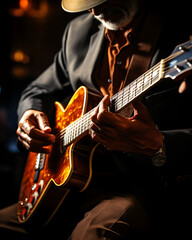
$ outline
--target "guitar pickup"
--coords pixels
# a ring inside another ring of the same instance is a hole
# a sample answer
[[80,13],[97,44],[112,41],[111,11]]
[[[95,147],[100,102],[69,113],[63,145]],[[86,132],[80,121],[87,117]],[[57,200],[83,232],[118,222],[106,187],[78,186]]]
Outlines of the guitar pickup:
[[39,170],[38,169],[41,171],[44,167],[45,160],[46,158],[46,154],[44,153],[38,153],[37,156],[35,166],[35,170]]
[[35,169],[34,182],[37,183],[39,176],[40,172],[44,167],[46,156],[46,154],[44,153],[38,153],[37,156],[35,165]]

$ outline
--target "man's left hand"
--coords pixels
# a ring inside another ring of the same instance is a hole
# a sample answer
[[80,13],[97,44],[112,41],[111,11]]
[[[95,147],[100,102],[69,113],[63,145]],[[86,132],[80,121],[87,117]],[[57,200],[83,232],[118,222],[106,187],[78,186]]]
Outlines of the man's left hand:
[[134,152],[151,156],[162,146],[163,142],[163,136],[157,128],[150,116],[150,115],[146,107],[139,101],[133,102],[134,112],[134,116],[130,118],[123,117],[118,114],[109,111],[110,99],[108,95],[104,97],[96,108],[94,113],[92,117],[91,116],[92,123],[90,127],[90,134],[93,140],[103,145],[110,150],[115,150],[127,152]]

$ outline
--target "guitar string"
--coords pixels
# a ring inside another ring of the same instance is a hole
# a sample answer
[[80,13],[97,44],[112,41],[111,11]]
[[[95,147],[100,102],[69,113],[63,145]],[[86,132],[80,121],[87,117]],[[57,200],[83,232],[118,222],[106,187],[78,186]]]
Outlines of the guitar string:
[[[161,62],[159,63],[152,68],[150,69],[145,73],[137,79],[132,82],[134,86],[133,87],[133,91],[136,90],[138,92],[142,91],[143,87],[146,85],[145,81],[149,76],[150,75],[151,75],[151,79],[148,81],[153,80],[151,81],[156,82],[156,77],[158,76],[154,77],[153,78],[153,74],[156,70],[154,69],[160,66],[159,65],[161,66]],[[178,55],[180,55],[181,51],[179,52],[178,52],[170,56],[163,60],[164,65],[163,70],[164,71],[168,69],[169,68],[167,64],[167,62],[174,58]],[[115,103],[118,103],[118,96],[119,92],[118,91],[117,96],[115,95],[111,98],[117,98],[117,102]],[[142,85],[139,86],[139,88],[137,87],[138,83],[141,83],[139,82],[143,82]],[[121,94],[120,92],[120,96],[124,94],[124,90]],[[130,85],[132,84],[130,84],[126,87],[130,87],[128,88],[131,89]],[[160,72],[157,72],[157,76],[159,73]],[[187,47],[190,48],[192,47],[192,46]],[[121,97],[120,100],[122,103]],[[159,71],[162,69],[158,69]],[[130,93],[130,91],[127,92]]]
[[[156,67],[150,73],[144,74],[146,75],[142,78],[137,79],[137,80],[136,84],[133,84],[133,86],[129,87],[128,92],[126,88],[122,94],[116,96],[118,98],[113,100],[115,101],[113,102],[114,106],[117,106],[117,110],[123,105],[124,107],[125,103],[122,102],[122,95],[123,95],[123,98],[126,99],[127,103],[133,99],[136,97],[134,96],[138,96],[138,93],[143,92],[144,87],[146,89],[147,89],[152,85],[151,80],[146,78],[150,75],[152,76],[153,72],[156,71],[156,76],[152,78],[153,82],[156,82],[156,80],[159,80],[159,72],[160,70]],[[71,129],[67,129],[62,130],[58,135],[59,139],[62,139],[67,130],[69,130],[68,132],[70,131],[70,134],[68,136],[68,143],[70,142],[78,136],[79,136],[79,132],[78,133],[79,127],[80,125],[81,127],[85,125],[87,127],[82,127],[84,133],[86,129],[87,131],[90,124],[90,120],[87,119],[88,118],[90,119],[90,113],[85,115],[84,114],[84,118],[80,118],[80,121],[78,121],[73,124],[73,123],[67,127]],[[140,82],[141,84],[138,89],[137,86]],[[80,131],[81,134],[83,132],[81,131]],[[144,80],[148,79],[147,80],[147,81]],[[72,130],[72,132],[71,132],[70,130]],[[145,86],[148,85],[147,87]],[[72,129],[73,126],[73,131]]]
[[[144,76],[139,78],[135,80],[133,86],[130,87],[130,84],[127,92],[127,89],[124,89],[123,94],[123,98],[126,99],[128,98],[127,103],[133,99],[136,97],[134,96],[138,96],[138,92],[142,92],[143,88],[147,85],[151,86],[151,80],[156,81],[155,79],[159,80],[158,79],[160,69],[159,67],[160,63],[154,67],[144,74]],[[72,141],[72,140],[76,138],[76,135],[79,136],[79,132],[78,133],[79,127],[80,126],[82,126],[82,123],[86,124],[85,130],[83,127],[83,131],[88,130],[88,126],[90,122],[87,118],[88,116],[90,119],[90,111],[89,114],[85,114],[83,120],[81,117],[79,122],[79,118],[74,124],[74,127],[72,122],[72,124],[67,127],[71,129],[62,129],[57,137],[58,141],[59,139],[63,139],[63,137],[66,132],[66,130],[71,130],[73,126],[73,130],[68,136],[68,143]],[[119,109],[120,101],[122,106],[122,93],[120,95],[118,92],[118,95],[113,95],[118,98],[116,99],[114,98],[113,102],[114,106],[117,106],[117,110]],[[154,72],[156,72],[156,76],[154,78],[147,79],[149,76],[152,76]],[[142,82],[142,84],[141,84],[138,89],[137,86],[139,82]],[[81,131],[80,131],[81,134],[83,132]],[[145,82],[146,79],[148,80]],[[125,104],[125,103],[123,104],[124,106]],[[146,89],[148,88],[147,86]],[[136,92],[137,90],[137,94]]]
[[[155,71],[153,70],[159,68],[159,65],[161,65],[161,62],[159,63],[150,69],[145,73],[140,77],[137,79],[136,79],[138,85],[138,81],[143,81],[145,79]],[[164,64],[167,64],[165,63],[172,59],[179,55],[181,55],[179,54],[183,51],[182,50],[178,52],[175,52],[177,53],[171,55],[165,59],[164,60]],[[143,85],[138,88],[143,88],[144,85]],[[66,127],[68,127],[74,123],[72,123],[68,126]],[[189,46],[188,49],[192,47],[192,46]],[[114,100],[112,99],[110,100],[116,101],[114,98]],[[125,91],[125,89],[123,92],[124,95]],[[116,96],[115,94],[112,98],[115,96],[116,98]],[[166,67],[163,69],[167,69]],[[83,116],[87,116],[85,115],[87,114],[83,115]],[[143,75],[144,75],[144,77],[142,77]],[[135,80],[133,81],[134,83],[135,81]],[[130,90],[130,85],[129,88]],[[76,122],[75,124],[77,124]],[[58,134],[60,134],[59,132]],[[154,71],[151,71],[152,70]],[[61,131],[62,133],[62,130]]]
[[[57,139],[59,138],[62,139],[66,131],[71,133],[68,135],[68,139],[70,139],[66,142],[70,142],[78,136],[79,136],[79,131],[78,133],[79,127],[82,127],[83,131],[81,129],[80,133],[86,132],[84,131],[89,129],[88,128],[90,124],[90,113],[85,115],[84,114],[84,118],[80,118],[80,121],[75,122],[74,124],[73,123],[70,125],[68,127],[70,126],[70,129],[65,129],[58,134]],[[128,103],[138,95],[138,93],[142,92],[144,87],[147,83],[150,87],[151,85],[152,84],[148,82],[152,80],[150,79],[147,80],[148,83],[144,82],[137,88],[136,85],[133,85],[130,92],[130,88],[127,92],[127,90],[124,91],[123,98],[126,99],[127,103]],[[122,105],[122,97],[123,96],[119,95],[116,101],[116,98],[114,103],[113,101],[113,105],[116,106],[117,106],[117,111]],[[157,75],[153,80],[156,78],[156,79],[160,79],[158,77],[158,73],[157,71]],[[141,79],[139,79],[138,81],[137,79],[137,85],[140,80],[141,83]],[[123,103],[124,106],[126,103]],[[71,125],[73,124],[74,125],[74,126]],[[145,79],[147,76],[146,74],[146,76]],[[151,72],[150,74],[152,74]],[[136,92],[137,90],[137,94]],[[121,104],[120,102],[121,100]],[[72,126],[73,128],[72,130]]]
[[[158,65],[156,66],[154,66],[153,69],[154,71],[153,72],[158,70],[159,69]],[[127,86],[126,88],[125,86],[124,92],[124,96],[127,96],[125,95],[130,93],[126,91]],[[150,73],[146,73],[145,76],[146,79],[150,76],[152,71]],[[85,118],[87,117],[87,116],[90,112],[87,113],[81,117]],[[69,127],[69,126],[72,127],[73,123],[75,125],[78,123],[74,122],[72,123],[68,126],[67,127]],[[112,99],[118,95],[114,94],[116,95],[112,96],[111,100],[113,101],[114,100],[116,99]],[[63,131],[65,130],[61,130],[61,132]],[[60,134],[58,132],[58,134],[56,136]],[[140,89],[142,87],[141,85]],[[133,93],[131,92],[130,92],[131,94]],[[92,111],[94,109],[90,110]],[[78,118],[77,121],[79,120]],[[138,82],[138,79],[137,80]]]
[[[157,64],[157,65],[150,69],[150,71],[145,73],[145,77],[139,78],[135,80],[137,80],[137,84],[142,81],[146,79],[151,75],[153,74],[153,72],[157,72],[157,78],[159,73],[158,70],[159,72],[159,65],[161,64]],[[130,100],[131,99],[134,98],[135,94],[134,94],[136,86],[137,85],[132,84],[133,86],[132,88],[129,86],[129,91],[126,90],[127,86],[124,90],[123,96],[126,97],[129,95]],[[70,128],[72,127],[79,128],[79,124],[76,122],[71,123],[68,127],[67,125],[68,129],[70,126]],[[116,101],[112,103],[118,104],[119,103],[117,102],[122,100],[119,100],[120,94],[118,97],[117,96],[118,95],[114,95],[111,99],[112,101],[115,96],[116,98],[117,97],[117,100],[115,99],[113,100]],[[136,89],[140,91],[142,90],[144,85],[146,85],[146,82],[143,82],[141,86],[138,87],[140,88]],[[90,113],[89,116],[86,112],[86,114],[82,116],[84,119],[84,123],[86,119],[87,122],[87,120],[86,118],[89,117]],[[65,130],[67,129],[63,129],[63,130],[60,131],[64,133],[65,133]],[[151,79],[147,79],[148,83],[147,84],[151,81]],[[57,136],[61,135],[60,134],[59,132]],[[130,89],[132,89],[133,90],[131,92]],[[78,118],[77,121],[79,120]],[[118,94],[120,93],[116,93]],[[153,71],[152,70],[153,68]],[[72,126],[73,125],[75,126]]]
[[[161,65],[161,61],[137,79],[132,82],[133,87],[130,93],[130,83],[121,93],[121,94],[118,93],[113,96],[112,95],[111,102],[117,105],[121,104],[119,102],[121,101],[122,104],[122,99],[120,99],[120,95],[123,95],[124,98],[128,97],[129,94],[129,97],[130,101],[135,98],[135,90],[140,93],[140,90],[142,93],[143,87],[147,84],[144,81],[156,71],[157,73],[157,75],[153,78],[149,79],[149,81],[153,80],[153,82],[157,80],[154,79],[158,78],[157,81],[160,80],[158,75],[161,69],[160,70]],[[74,137],[74,132],[77,133],[77,137],[79,134],[78,130],[80,125],[83,129],[84,133],[85,132],[89,129],[86,127],[82,127],[82,122],[83,123],[87,126],[90,122],[90,116],[94,109],[92,109],[92,110],[81,117],[74,122],[69,125],[64,129],[62,130],[57,134],[56,135],[56,139],[58,140],[63,139],[63,137],[66,132],[66,130],[72,130],[71,141],[76,138],[76,134]],[[162,69],[165,70],[169,67],[166,67],[167,62],[179,55],[181,51],[170,56],[163,60],[165,67]],[[137,88],[138,83],[140,82],[143,81],[142,85],[139,86],[139,88]],[[126,88],[129,88],[129,90],[128,92]],[[147,87],[145,90],[148,89]],[[116,96],[117,100],[115,98]],[[129,104],[129,99],[128,102]],[[73,131],[72,129],[73,126]]]

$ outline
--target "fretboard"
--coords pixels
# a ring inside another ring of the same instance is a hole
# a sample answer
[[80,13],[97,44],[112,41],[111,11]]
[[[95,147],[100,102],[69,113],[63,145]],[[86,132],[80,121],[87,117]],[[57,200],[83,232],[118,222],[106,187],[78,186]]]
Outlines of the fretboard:
[[120,111],[126,106],[138,97],[140,96],[147,91],[162,79],[164,75],[164,70],[163,72],[164,66],[164,62],[162,59],[162,61],[153,67],[135,80],[129,84],[124,88],[111,97],[111,110],[114,112],[118,112]]
[[[120,91],[111,97],[110,102],[110,110],[113,112],[119,112],[130,103],[148,90],[162,79],[164,75],[164,62],[162,59],[162,61],[143,74]],[[94,109],[93,109],[82,116],[77,120],[66,127],[63,138],[63,146],[67,146],[73,142],[82,135],[88,132],[89,131],[89,127],[91,123],[91,116],[93,115]]]

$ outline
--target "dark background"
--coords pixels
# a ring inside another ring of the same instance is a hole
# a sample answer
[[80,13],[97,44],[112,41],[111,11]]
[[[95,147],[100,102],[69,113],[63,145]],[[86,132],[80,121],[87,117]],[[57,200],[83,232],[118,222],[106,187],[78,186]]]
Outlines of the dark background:
[[46,69],[52,61],[56,52],[60,49],[63,32],[68,21],[77,16],[76,14],[70,14],[63,11],[60,0],[10,0],[3,3],[1,14],[1,50],[0,65],[1,69],[0,86],[0,184],[1,188],[0,201],[0,208],[2,208],[16,202],[18,197],[20,183],[25,162],[27,156],[17,149],[17,137],[16,132],[18,119],[17,118],[17,107],[21,92],[27,85],[30,82],[38,76],[42,71]]
[[[2,208],[16,202],[18,197],[20,183],[25,163],[27,156],[17,149],[17,137],[16,132],[18,119],[17,118],[17,106],[22,90],[44,70],[52,63],[54,56],[61,46],[62,35],[67,23],[79,14],[72,14],[64,12],[61,6],[61,0],[9,0],[2,3],[1,10],[1,20],[0,24],[1,34],[1,47],[0,68],[1,72],[0,83],[0,185],[1,189],[0,200],[0,208]],[[176,14],[178,18],[166,23],[168,28],[176,35],[179,29],[186,28],[189,30],[189,25],[191,17],[191,10],[187,0],[182,2],[182,4],[177,4],[171,0],[163,4],[166,0],[162,0],[161,4],[157,5],[155,1],[147,0],[151,3],[154,3],[160,12],[163,8],[167,10],[168,14]]]

